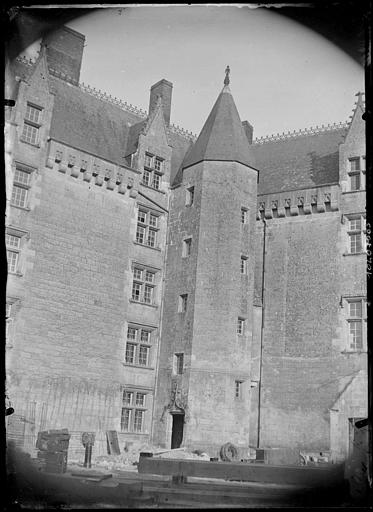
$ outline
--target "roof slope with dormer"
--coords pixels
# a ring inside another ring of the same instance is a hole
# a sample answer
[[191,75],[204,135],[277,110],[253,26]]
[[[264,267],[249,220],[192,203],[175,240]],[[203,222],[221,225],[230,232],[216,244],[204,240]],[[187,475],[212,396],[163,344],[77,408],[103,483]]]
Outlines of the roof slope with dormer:
[[254,158],[242,125],[238,112],[228,85],[225,85],[222,91],[218,97],[207,120],[204,125],[198,138],[190,152],[188,152],[182,165],[184,169],[202,161],[235,161],[240,163],[249,167],[255,167],[254,162]]

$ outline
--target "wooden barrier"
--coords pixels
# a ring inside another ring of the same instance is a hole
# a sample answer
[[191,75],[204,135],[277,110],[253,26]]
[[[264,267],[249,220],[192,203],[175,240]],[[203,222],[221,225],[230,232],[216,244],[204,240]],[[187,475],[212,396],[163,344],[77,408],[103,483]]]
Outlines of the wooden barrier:
[[278,466],[262,464],[235,462],[223,462],[188,460],[180,460],[140,456],[138,472],[143,474],[170,475],[174,481],[186,482],[187,477],[212,478],[250,482],[271,483],[286,485],[296,485],[306,487],[319,487],[332,486],[342,482],[344,478],[343,465],[339,465],[324,467],[296,466]]

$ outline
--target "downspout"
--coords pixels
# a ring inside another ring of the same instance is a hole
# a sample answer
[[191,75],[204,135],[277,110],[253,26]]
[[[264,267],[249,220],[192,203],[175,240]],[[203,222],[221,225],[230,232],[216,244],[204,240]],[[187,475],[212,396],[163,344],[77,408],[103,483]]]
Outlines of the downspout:
[[262,312],[261,324],[260,343],[259,373],[258,400],[258,412],[257,435],[257,448],[261,447],[260,446],[260,439],[261,417],[261,406],[262,384],[262,370],[263,362],[262,364],[263,350],[264,324],[265,318],[265,299],[264,301],[265,293],[265,265],[266,243],[266,229],[267,225],[264,216],[261,220],[263,221],[263,242],[262,265],[262,290],[261,294]]

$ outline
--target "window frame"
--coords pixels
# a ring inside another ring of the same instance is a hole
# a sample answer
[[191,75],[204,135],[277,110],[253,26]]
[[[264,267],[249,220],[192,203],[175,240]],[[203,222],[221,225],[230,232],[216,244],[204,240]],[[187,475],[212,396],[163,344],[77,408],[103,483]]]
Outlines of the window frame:
[[178,312],[181,313],[186,313],[186,312],[188,308],[188,294],[186,293],[179,295]]
[[146,151],[144,158],[144,162],[142,178],[140,183],[145,186],[153,189],[154,190],[160,191],[162,187],[162,177],[164,173],[164,165],[165,159],[161,157],[150,152]]
[[[157,275],[160,270],[138,263],[132,263],[132,273],[133,277],[132,281],[131,300],[136,303],[154,306],[155,305],[157,281]],[[153,278],[149,279],[150,274]]]
[[[5,230],[5,241],[7,260],[7,268],[8,274],[17,275],[22,275],[20,271],[21,254],[23,247],[25,237],[29,235],[27,232],[8,226]],[[10,242],[13,238],[13,240],[17,239],[18,241],[17,246]]]
[[[145,426],[146,428],[146,414],[148,410],[149,404],[147,403],[149,399],[149,392],[139,388],[133,389],[134,388],[125,387],[122,391],[121,411],[120,428],[121,433],[143,434],[146,433]],[[126,393],[131,395],[130,404],[125,399]],[[141,417],[140,428],[137,428],[136,424]],[[141,403],[138,403],[138,396],[142,396]],[[126,427],[124,424],[124,417],[126,417]]]
[[[367,352],[367,298],[362,296],[350,296],[346,297],[343,297],[343,305],[345,309],[345,317],[347,338],[346,347],[346,352],[353,353]],[[351,329],[351,325],[360,325],[360,336],[361,340],[358,344],[355,339],[351,340],[351,335],[354,338],[353,332]],[[360,315],[354,314],[351,313],[351,304],[359,304],[361,309]]]
[[245,319],[241,317],[238,317],[237,319],[236,332],[237,335],[242,336],[245,334]]
[[184,352],[179,352],[174,354],[174,366],[173,371],[174,375],[183,375],[184,373],[185,366],[184,365]]
[[247,225],[248,223],[249,209],[246,207],[241,206],[241,224],[243,225]]
[[[367,248],[366,231],[366,215],[363,213],[359,213],[353,214],[346,215],[347,223],[348,223],[346,232],[348,239],[348,248],[347,253],[351,255],[361,254],[366,253]],[[351,222],[360,220],[360,228],[352,226]],[[359,240],[359,246],[357,243],[353,244],[354,240]],[[355,246],[353,249],[354,244]]]
[[182,248],[182,258],[186,258],[190,256],[191,254],[192,241],[192,237],[190,236],[183,239]]
[[[31,102],[27,101],[26,105],[26,109],[23,120],[23,124],[22,131],[20,139],[22,141],[35,146],[38,146],[40,142],[40,129],[42,125],[42,120],[44,108]],[[29,109],[40,112],[37,121],[28,115]],[[31,134],[35,134],[34,138]]]
[[236,401],[242,401],[243,397],[243,385],[244,381],[240,379],[235,379],[234,390],[234,397]]
[[194,204],[195,194],[195,186],[193,185],[186,187],[185,205],[186,207],[190,207]]
[[[160,228],[159,226],[161,214],[155,210],[139,205],[137,215],[136,234],[135,241],[137,244],[155,249],[159,249],[159,234]],[[156,220],[154,224],[154,219]]]
[[[362,191],[366,190],[366,159],[365,155],[360,155],[362,156],[350,157],[348,159],[348,168],[347,172],[348,178],[348,188],[350,192]],[[353,185],[355,179],[359,182],[357,184]],[[356,167],[352,165],[353,163],[357,164]]]
[[248,271],[248,257],[244,255],[241,255],[240,260],[240,272],[242,276],[245,275],[247,275]]
[[[10,205],[19,208],[27,209],[28,207],[29,191],[31,187],[32,175],[35,169],[20,163],[16,162],[13,177],[12,189],[10,199]],[[22,191],[23,195],[22,200],[16,199],[16,190]],[[28,177],[26,182],[19,177],[27,175]]]
[[[153,343],[153,338],[154,328],[148,326],[129,323],[127,329],[124,356],[124,364],[133,366],[137,366],[145,368],[151,367],[151,355]],[[129,352],[127,347],[133,347],[132,361],[128,360],[127,355]],[[145,349],[146,351],[146,361],[144,365],[141,361],[141,352]],[[149,335],[145,338],[143,335],[145,332]]]

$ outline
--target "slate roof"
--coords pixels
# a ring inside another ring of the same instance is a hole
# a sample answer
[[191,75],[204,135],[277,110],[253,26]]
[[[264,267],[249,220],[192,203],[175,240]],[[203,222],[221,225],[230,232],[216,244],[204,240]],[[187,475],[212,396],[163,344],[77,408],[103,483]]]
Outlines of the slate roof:
[[[348,129],[344,128],[328,130],[314,134],[299,135],[282,140],[270,141],[248,145],[234,102],[228,88],[223,88],[194,146],[189,139],[169,129],[169,139],[173,149],[171,163],[171,184],[178,184],[182,177],[182,169],[202,159],[238,160],[259,170],[258,194],[264,194],[317,186],[339,182],[339,162],[338,147],[343,141]],[[138,135],[146,121],[134,113],[129,112],[110,102],[97,98],[78,87],[51,76],[50,81],[56,93],[54,110],[51,127],[51,137],[69,145],[111,161],[119,165],[125,165],[125,156],[129,154],[137,147]],[[31,66],[15,60],[12,64],[12,71],[15,75],[27,77],[31,70]],[[14,81],[12,95],[16,93],[19,83]],[[228,125],[233,136],[228,137]]]
[[236,161],[241,163],[250,167],[255,167],[254,163],[254,159],[247,140],[237,109],[230,91],[229,87],[225,86],[219,95],[191,151],[186,156],[182,166],[185,168],[204,160],[227,161]]
[[252,148],[256,161],[256,167],[259,171],[258,194],[274,193],[282,191],[318,186],[339,182],[339,144],[343,142],[347,129],[341,128],[314,134],[309,134],[302,136],[291,137],[285,140],[271,141],[260,144],[253,144]]

